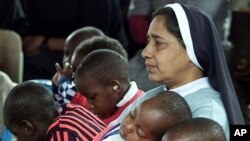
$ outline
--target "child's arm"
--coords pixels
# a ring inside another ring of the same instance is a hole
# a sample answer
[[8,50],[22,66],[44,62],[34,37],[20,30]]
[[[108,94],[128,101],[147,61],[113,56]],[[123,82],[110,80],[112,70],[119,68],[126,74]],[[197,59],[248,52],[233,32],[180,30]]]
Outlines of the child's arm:
[[68,62],[66,63],[65,63],[63,68],[61,68],[61,67],[58,62],[57,64],[56,62],[55,67],[57,72],[55,74],[52,79],[52,81],[53,85],[58,86],[58,83],[61,78],[64,77],[72,78],[73,71],[72,64],[71,66]]
[[71,76],[73,71],[72,67],[70,67],[69,63],[66,63],[63,70],[57,62],[55,65],[57,71],[52,80],[53,84],[53,96],[56,104],[58,108],[61,108],[64,104],[69,103],[70,103],[76,92],[75,85],[73,81],[72,80]]
[[64,104],[69,103],[70,103],[72,99],[76,93],[76,90],[74,82],[70,79],[66,77],[63,77],[59,80],[58,85],[58,89],[57,93],[54,93],[53,96],[56,103],[58,107],[62,107]]

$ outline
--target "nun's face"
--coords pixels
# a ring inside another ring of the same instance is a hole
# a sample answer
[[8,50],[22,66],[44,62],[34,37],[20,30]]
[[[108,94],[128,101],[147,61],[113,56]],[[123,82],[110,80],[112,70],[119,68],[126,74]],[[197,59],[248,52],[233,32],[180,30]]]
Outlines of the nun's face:
[[145,58],[145,62],[146,68],[149,74],[149,78],[150,80],[164,84],[171,88],[177,87],[183,85],[188,78],[187,73],[190,70],[189,59],[185,49],[183,47],[176,37],[171,34],[165,26],[165,17],[160,15],[154,18],[151,23],[147,34],[148,42],[147,46],[144,49],[142,53],[142,57]]

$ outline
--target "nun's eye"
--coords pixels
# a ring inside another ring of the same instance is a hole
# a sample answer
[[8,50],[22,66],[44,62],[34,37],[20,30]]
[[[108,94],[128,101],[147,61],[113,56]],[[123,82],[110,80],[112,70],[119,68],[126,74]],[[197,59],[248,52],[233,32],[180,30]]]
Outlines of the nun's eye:
[[157,41],[156,42],[155,40],[155,43],[158,47],[161,43]]
[[155,44],[156,46],[160,46],[164,44],[165,43],[161,41],[157,41],[156,39]]

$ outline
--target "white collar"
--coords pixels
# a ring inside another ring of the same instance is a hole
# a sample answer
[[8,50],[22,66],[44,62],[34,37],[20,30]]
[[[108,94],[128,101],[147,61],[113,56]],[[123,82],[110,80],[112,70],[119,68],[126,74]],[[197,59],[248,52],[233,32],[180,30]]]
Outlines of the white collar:
[[133,98],[136,93],[138,90],[137,84],[133,81],[132,82],[131,80],[129,89],[122,99],[118,102],[116,106],[119,107],[123,106],[123,105]]
[[[169,91],[173,91],[179,94],[183,97],[184,97],[189,94],[194,92],[200,89],[209,88],[211,88],[211,86],[208,80],[208,77],[204,77],[202,78],[201,78],[197,80],[191,82],[181,86],[177,88],[171,89],[169,89]],[[164,89],[164,90],[168,90],[165,86]]]

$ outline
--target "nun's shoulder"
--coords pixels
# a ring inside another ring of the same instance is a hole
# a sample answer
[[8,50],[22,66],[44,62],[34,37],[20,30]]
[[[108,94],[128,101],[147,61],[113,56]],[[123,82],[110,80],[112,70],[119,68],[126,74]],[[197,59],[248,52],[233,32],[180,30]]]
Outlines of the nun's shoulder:
[[221,97],[220,93],[214,89],[212,88],[203,88],[205,89],[201,89],[197,91],[187,95],[186,97],[185,95],[185,98],[189,98],[192,97],[192,99],[197,98],[202,99],[207,98],[220,99]]
[[191,109],[196,107],[197,108],[206,106],[211,107],[215,107],[212,105],[216,105],[217,108],[222,107],[220,108],[224,109],[223,103],[222,101],[221,94],[217,91],[212,88],[204,88],[206,89],[201,89],[193,93],[189,94],[183,98],[187,101],[187,102],[191,108]]
[[142,102],[155,96],[159,93],[159,92],[164,91],[164,85],[160,86],[159,86],[146,92],[136,100],[136,104],[135,105],[137,106],[141,104]]

